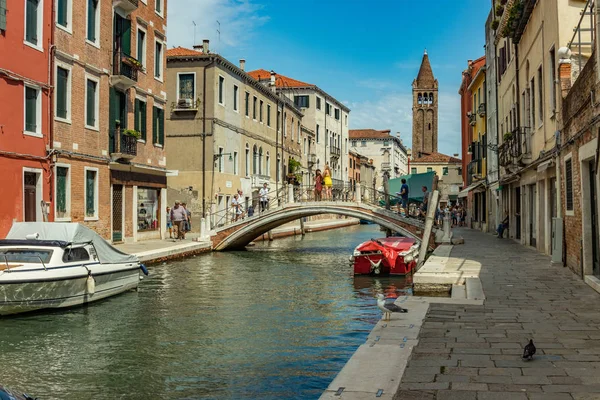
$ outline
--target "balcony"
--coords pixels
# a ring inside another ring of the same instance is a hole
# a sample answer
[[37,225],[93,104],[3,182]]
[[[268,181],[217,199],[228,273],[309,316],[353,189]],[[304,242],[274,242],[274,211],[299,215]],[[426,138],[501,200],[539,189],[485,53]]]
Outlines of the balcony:
[[316,164],[317,156],[315,153],[310,153],[309,155],[308,153],[307,160],[308,166],[311,167],[315,164]]
[[382,162],[381,165],[381,170],[384,171],[391,171],[391,163],[389,162]]
[[523,127],[519,127],[504,135],[504,141],[498,148],[498,152],[499,162],[501,166],[506,167],[512,165],[521,165],[519,166],[527,165],[531,160],[530,141],[528,129]]
[[137,147],[138,141],[137,137],[124,133],[129,130],[119,128],[115,128],[111,133],[109,139],[110,156],[114,161],[119,160],[130,160],[137,156]]
[[136,59],[117,50],[113,55],[113,67],[112,74],[110,77],[111,85],[123,90],[126,90],[133,86],[137,83],[138,75],[138,71],[143,68],[140,62]]
[[331,146],[330,147],[330,156],[333,158],[339,158],[341,154],[341,151],[339,147]]
[[114,0],[113,2],[113,6],[115,9],[117,8],[121,10],[121,14],[125,14],[122,16],[126,17],[138,8],[138,0]]
[[483,103],[479,104],[477,112],[480,117],[483,118],[485,117],[486,113],[486,103]]
[[251,183],[252,189],[259,189],[263,187],[264,183],[267,183],[268,187],[270,184],[270,176],[265,175],[253,174],[251,176]]
[[195,101],[192,99],[182,98],[175,102],[171,102],[171,112],[190,112],[194,113],[198,111],[199,101]]

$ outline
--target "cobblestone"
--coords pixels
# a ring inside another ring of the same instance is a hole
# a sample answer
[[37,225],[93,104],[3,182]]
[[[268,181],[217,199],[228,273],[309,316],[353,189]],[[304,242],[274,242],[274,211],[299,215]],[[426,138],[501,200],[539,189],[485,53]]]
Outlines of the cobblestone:
[[[600,400],[600,309],[595,306],[600,303],[600,296],[568,269],[551,264],[549,257],[509,240],[499,240],[490,235],[467,229],[457,229],[455,234],[465,237],[465,245],[453,247],[450,257],[481,263],[480,279],[486,298],[483,305],[431,304],[419,336],[419,341],[409,362],[396,399],[477,400]],[[522,348],[532,338],[538,350],[532,362],[524,362],[521,358]]]

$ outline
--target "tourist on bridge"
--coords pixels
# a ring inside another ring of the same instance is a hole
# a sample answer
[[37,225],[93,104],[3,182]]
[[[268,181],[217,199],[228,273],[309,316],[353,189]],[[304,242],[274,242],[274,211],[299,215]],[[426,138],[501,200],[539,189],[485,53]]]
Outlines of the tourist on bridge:
[[403,211],[407,216],[408,212],[408,205],[409,187],[407,183],[406,184],[406,179],[402,178],[401,181],[402,185],[401,186],[400,192],[396,193],[396,194],[400,196],[400,204],[401,210],[398,211],[401,215]]
[[267,185],[267,183],[265,182],[259,192],[260,200],[261,212],[263,212],[268,209],[269,197],[269,191]]
[[321,192],[322,192],[323,184],[323,176],[321,175],[321,171],[322,170],[318,169],[316,171],[314,188],[315,198],[316,201],[321,201],[322,197]]
[[177,199],[173,208],[171,209],[170,218],[173,223],[175,227],[176,233],[176,239],[180,240],[184,238],[183,229],[183,224],[186,219],[187,221],[187,213],[184,208],[180,204],[182,203]]
[[423,194],[423,202],[420,209],[420,216],[424,217],[425,219],[426,215],[428,207],[429,194],[427,186],[423,186],[422,188]]
[[328,200],[332,200],[332,177],[331,170],[328,164],[326,164],[323,174],[323,182],[325,186],[325,191],[326,199]]

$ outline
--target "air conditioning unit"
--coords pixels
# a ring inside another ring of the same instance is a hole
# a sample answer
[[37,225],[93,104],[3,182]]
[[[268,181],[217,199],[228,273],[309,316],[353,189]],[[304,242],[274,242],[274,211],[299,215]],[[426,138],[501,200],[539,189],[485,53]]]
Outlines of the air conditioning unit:
[[194,104],[192,99],[179,99],[178,102],[178,108],[192,108]]

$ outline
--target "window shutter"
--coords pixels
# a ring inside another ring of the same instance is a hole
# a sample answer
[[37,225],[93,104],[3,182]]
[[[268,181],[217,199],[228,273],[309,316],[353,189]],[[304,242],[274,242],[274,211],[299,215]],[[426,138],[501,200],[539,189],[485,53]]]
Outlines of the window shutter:
[[6,30],[6,18],[7,6],[6,4],[7,0],[0,0],[0,30]]
[[57,9],[57,20],[58,24],[63,25],[61,26],[67,27],[68,23],[67,4],[68,0],[58,0]]
[[95,191],[95,171],[86,171],[86,216],[93,216],[95,213],[95,203],[94,199]]
[[131,56],[131,20],[121,18],[121,49],[122,53],[128,56]]
[[57,68],[56,108],[57,117],[62,118],[67,118],[67,105],[68,75],[69,71],[62,68]]
[[152,121],[153,137],[153,143],[158,143],[158,135],[157,116],[157,108],[155,107],[153,107]]
[[26,115],[25,130],[31,132],[37,132],[37,112],[36,108],[37,104],[37,92],[35,89],[27,87],[26,90]]
[[87,80],[86,113],[86,124],[89,126],[95,126],[95,90],[96,90],[94,81]]
[[135,99],[134,104],[134,129],[139,132],[140,132],[141,125],[140,116],[141,112],[140,107],[140,101],[137,99]]
[[158,116],[159,130],[159,138],[158,143],[164,146],[164,110],[160,109],[159,110]]
[[38,0],[27,0],[27,4],[26,11],[27,12],[26,19],[26,40],[33,44],[38,44],[37,31],[37,19]]
[[140,118],[140,126],[141,138],[146,141],[147,135],[146,133],[147,129],[147,120],[146,103],[144,102],[140,102],[141,117]]
[[67,179],[68,169],[63,167],[57,167],[56,172],[56,184],[57,186],[56,191],[57,195],[56,204],[56,211],[60,213],[66,213],[67,209],[66,208],[66,199]]
[[88,16],[87,35],[87,39],[93,42],[96,42],[96,16],[97,0],[88,0]]

